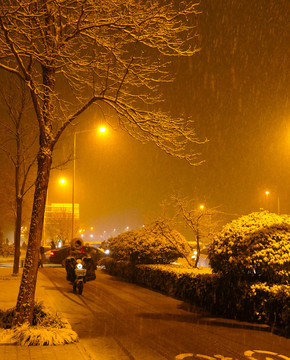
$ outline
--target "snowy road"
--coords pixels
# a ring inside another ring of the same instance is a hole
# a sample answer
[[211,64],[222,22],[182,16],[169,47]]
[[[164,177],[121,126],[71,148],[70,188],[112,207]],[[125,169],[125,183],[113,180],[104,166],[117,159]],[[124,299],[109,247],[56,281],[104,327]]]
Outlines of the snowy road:
[[97,270],[97,279],[85,284],[83,295],[77,295],[72,292],[72,286],[65,280],[65,270],[61,268],[44,268],[39,270],[39,277],[46,281],[41,281],[43,287],[42,292],[45,296],[45,300],[56,310],[62,313],[69,321],[89,350],[88,358],[105,360],[112,359],[148,360],[175,359],[223,359],[228,360],[257,359],[290,360],[290,340],[250,326],[246,328],[244,324],[223,319],[214,319],[200,313],[189,312],[185,310],[186,305],[182,302],[138,286],[120,281]]

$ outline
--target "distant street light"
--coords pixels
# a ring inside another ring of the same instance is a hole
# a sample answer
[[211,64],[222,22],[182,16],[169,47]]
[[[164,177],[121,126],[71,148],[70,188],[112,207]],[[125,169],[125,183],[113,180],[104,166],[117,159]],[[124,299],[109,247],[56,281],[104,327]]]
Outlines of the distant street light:
[[[266,190],[265,192],[266,200],[266,209],[269,210],[268,206],[269,204],[269,199],[270,191]],[[278,194],[277,197],[277,214],[280,215],[280,199]]]
[[204,210],[205,206],[204,205],[200,205],[200,210]]
[[265,205],[266,210],[270,211],[269,210],[269,195],[270,193],[267,189],[265,192],[265,203],[266,207]]

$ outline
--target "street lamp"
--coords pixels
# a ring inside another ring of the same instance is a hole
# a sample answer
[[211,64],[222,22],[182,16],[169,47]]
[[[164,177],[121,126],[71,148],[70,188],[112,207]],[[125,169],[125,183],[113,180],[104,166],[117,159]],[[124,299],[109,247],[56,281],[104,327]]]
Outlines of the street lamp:
[[[268,205],[269,199],[270,191],[266,190],[265,192],[266,200],[266,206],[268,209]],[[280,215],[280,199],[278,194],[277,197],[277,214]]]
[[266,189],[265,194],[266,206],[266,210],[270,211],[269,210],[268,201],[270,192],[267,190]]
[[[77,139],[77,135],[83,133],[95,131],[95,129],[91,129],[87,130],[75,131],[73,134],[73,174],[72,193],[72,222],[71,226],[72,238],[73,240],[75,229],[75,193],[76,173],[76,157]],[[100,126],[97,130],[101,133],[105,133],[106,132],[106,128],[104,126]]]

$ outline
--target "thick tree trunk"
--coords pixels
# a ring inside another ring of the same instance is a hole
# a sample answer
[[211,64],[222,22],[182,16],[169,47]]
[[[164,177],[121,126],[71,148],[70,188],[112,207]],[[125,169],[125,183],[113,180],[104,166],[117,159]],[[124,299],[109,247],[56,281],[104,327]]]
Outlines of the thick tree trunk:
[[18,196],[16,198],[16,218],[15,225],[14,244],[15,250],[14,255],[13,274],[18,274],[19,270],[20,252],[21,229],[22,221],[22,212],[23,198]]
[[16,305],[16,314],[13,323],[14,326],[26,323],[32,324],[34,304],[38,266],[44,216],[47,190],[52,159],[51,148],[42,146],[38,156],[38,164],[37,175],[33,206],[28,243],[27,251],[24,268]]

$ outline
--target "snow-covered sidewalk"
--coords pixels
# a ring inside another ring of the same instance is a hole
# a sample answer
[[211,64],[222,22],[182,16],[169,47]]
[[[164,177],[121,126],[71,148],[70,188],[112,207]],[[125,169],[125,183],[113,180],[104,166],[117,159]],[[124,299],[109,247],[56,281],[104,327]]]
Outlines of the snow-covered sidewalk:
[[[31,360],[39,359],[44,360],[53,360],[74,359],[83,360],[94,359],[87,352],[85,346],[81,342],[72,344],[53,346],[23,346],[12,344],[9,340],[9,336],[6,336],[4,331],[0,329],[0,359]],[[6,310],[15,306],[17,298],[20,281],[21,279],[22,270],[21,268],[18,276],[12,276],[12,267],[0,267],[0,310]],[[38,276],[36,296],[36,300],[40,301],[47,300],[45,297],[47,295],[42,291],[45,287],[46,278],[39,273]]]

